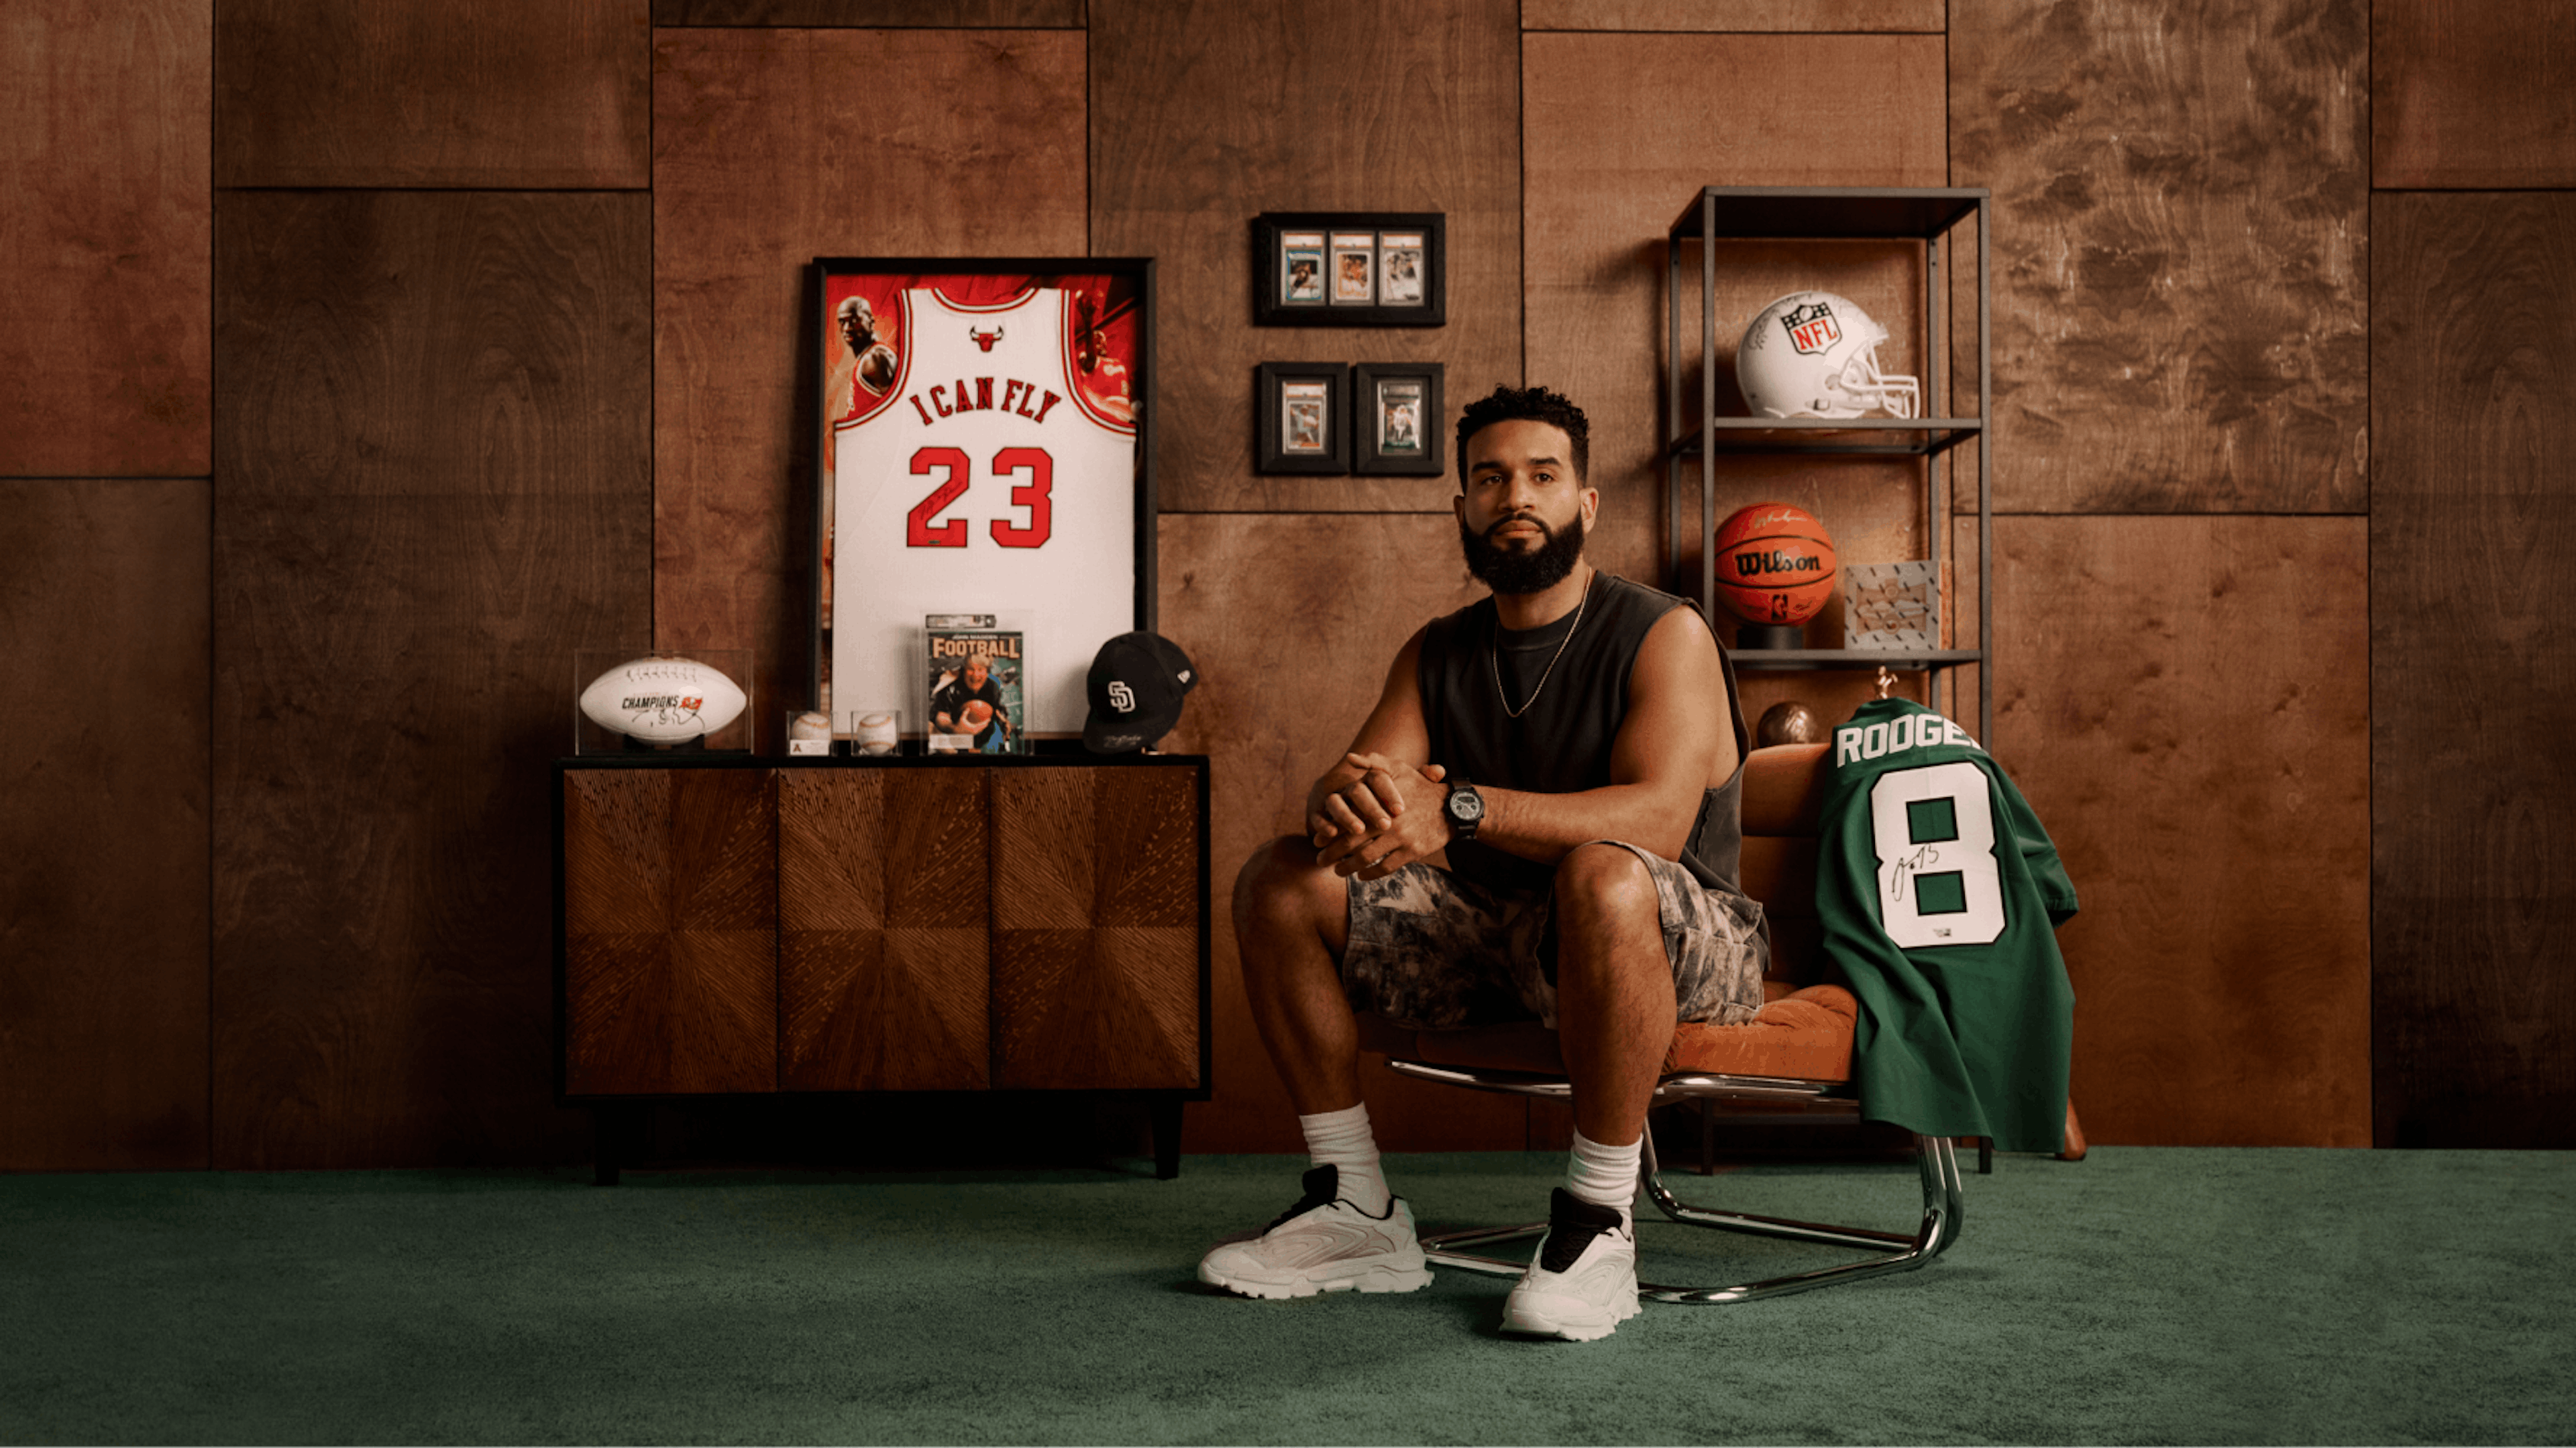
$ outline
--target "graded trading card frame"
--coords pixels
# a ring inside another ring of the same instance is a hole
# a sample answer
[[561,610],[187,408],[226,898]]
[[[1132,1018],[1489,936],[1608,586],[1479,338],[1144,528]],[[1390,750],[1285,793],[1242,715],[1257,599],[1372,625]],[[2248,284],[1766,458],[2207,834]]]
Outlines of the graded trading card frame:
[[[1253,219],[1254,324],[1262,326],[1444,326],[1446,322],[1445,214],[1435,213],[1316,212],[1312,213],[1265,213]],[[1296,280],[1300,263],[1317,261],[1320,289],[1312,292]],[[1342,277],[1346,261],[1357,261],[1361,269],[1347,286]]]
[[[1445,472],[1445,366],[1439,362],[1355,363],[1352,373],[1351,404],[1353,418],[1352,473],[1363,475],[1400,476],[1438,476]],[[1406,445],[1400,427],[1410,423],[1410,445]]]
[[[901,704],[917,694],[923,617],[946,611],[1021,613],[1031,618],[1024,697],[1031,740],[1078,738],[1088,712],[1084,676],[1100,645],[1120,633],[1155,629],[1157,500],[1154,481],[1155,273],[1152,258],[818,258],[809,266],[799,348],[806,380],[799,411],[812,406],[809,674],[815,707],[830,713],[836,737],[850,733],[849,711]],[[938,424],[971,413],[979,415],[943,431]],[[946,436],[981,425],[990,436]]]
[[1350,366],[1340,363],[1266,362],[1256,368],[1256,471],[1266,474],[1341,475],[1350,472]]

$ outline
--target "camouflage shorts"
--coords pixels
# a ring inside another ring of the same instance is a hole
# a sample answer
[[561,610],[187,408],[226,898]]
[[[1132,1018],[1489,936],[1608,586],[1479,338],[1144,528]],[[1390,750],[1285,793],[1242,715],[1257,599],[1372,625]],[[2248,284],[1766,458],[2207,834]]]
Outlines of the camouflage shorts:
[[[1406,1027],[1438,1029],[1535,1018],[1552,1028],[1556,1025],[1556,945],[1550,893],[1501,893],[1432,865],[1415,863],[1377,881],[1351,881],[1348,888],[1349,940],[1340,966],[1344,988],[1354,1010],[1376,1012]],[[1606,840],[1629,850],[1644,863],[1656,886],[1663,937],[1674,980],[1679,1020],[1735,1024],[1750,1020],[1763,1004],[1761,981],[1768,955],[1760,905],[1744,895],[1703,887],[1683,866],[1632,845]]]

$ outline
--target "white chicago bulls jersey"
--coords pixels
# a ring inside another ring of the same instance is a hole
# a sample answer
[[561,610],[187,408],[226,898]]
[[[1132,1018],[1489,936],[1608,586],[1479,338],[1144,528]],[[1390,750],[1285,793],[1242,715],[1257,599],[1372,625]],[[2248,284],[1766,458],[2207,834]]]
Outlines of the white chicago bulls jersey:
[[1025,634],[1027,728],[1037,732],[1079,732],[1087,716],[1086,674],[1099,643],[1134,628],[1135,433],[1132,422],[1102,410],[1076,385],[1070,291],[1039,287],[1010,302],[970,306],[923,287],[903,292],[899,376],[881,400],[835,425],[832,694],[836,711],[886,706],[919,707],[922,616],[935,612],[995,613]]

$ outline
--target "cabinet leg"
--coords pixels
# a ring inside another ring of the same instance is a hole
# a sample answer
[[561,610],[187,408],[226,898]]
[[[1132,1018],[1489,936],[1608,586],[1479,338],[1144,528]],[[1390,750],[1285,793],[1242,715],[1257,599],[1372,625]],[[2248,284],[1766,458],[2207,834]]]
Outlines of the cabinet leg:
[[594,1135],[595,1185],[614,1186],[619,1184],[621,1166],[629,1157],[640,1134],[637,1128],[644,1108],[602,1105],[591,1108]]
[[1150,1098],[1149,1105],[1155,1149],[1157,1179],[1170,1180],[1178,1176],[1183,1100],[1176,1096]]

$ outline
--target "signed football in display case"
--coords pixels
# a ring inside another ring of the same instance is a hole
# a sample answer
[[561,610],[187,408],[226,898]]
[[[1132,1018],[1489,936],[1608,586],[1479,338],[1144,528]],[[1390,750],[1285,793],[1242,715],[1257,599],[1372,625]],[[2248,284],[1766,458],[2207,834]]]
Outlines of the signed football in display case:
[[697,661],[676,657],[643,657],[626,662],[598,676],[580,693],[579,706],[584,715],[605,729],[655,744],[678,744],[719,732],[741,715],[749,702],[743,689],[721,671]]

